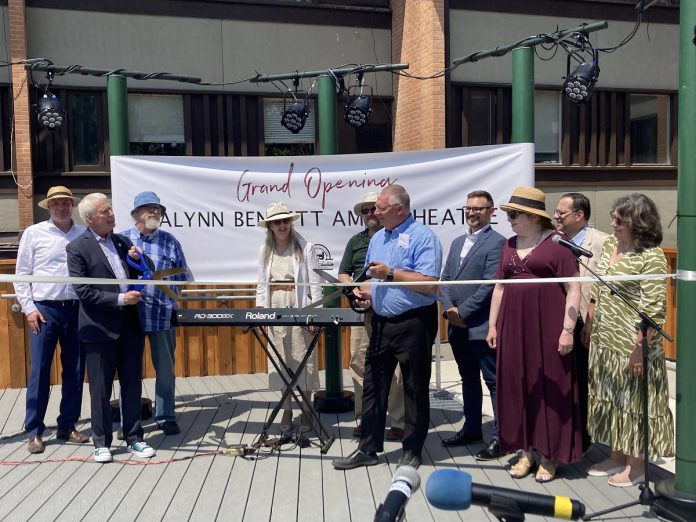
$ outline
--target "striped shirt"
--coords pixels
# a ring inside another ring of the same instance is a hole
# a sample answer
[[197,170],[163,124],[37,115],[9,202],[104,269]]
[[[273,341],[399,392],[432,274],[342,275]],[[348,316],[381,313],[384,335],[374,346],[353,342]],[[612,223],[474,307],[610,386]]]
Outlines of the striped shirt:
[[[131,240],[134,245],[139,246],[152,261],[154,265],[154,270],[160,270],[172,268],[186,268],[188,272],[176,276],[166,277],[171,280],[191,280],[192,276],[188,269],[184,253],[180,243],[172,234],[162,230],[157,230],[147,236],[143,234],[134,227],[121,233]],[[177,303],[164,293],[156,285],[145,285],[141,292],[142,298],[138,305],[138,309],[142,327],[145,332],[167,331],[172,325],[172,316],[177,307]],[[174,292],[178,292],[178,286],[171,287]]]

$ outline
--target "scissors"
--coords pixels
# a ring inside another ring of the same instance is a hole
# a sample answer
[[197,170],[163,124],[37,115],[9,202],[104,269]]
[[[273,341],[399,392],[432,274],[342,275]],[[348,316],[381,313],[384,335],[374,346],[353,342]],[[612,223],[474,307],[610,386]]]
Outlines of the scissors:
[[[353,292],[353,289],[357,287],[359,283],[363,282],[371,278],[367,273],[368,271],[368,267],[364,267],[363,271],[351,282],[356,283],[354,286],[345,286],[330,294],[318,300],[303,308],[304,310],[318,307],[325,303],[336,299],[343,295],[348,299],[351,308],[356,312],[361,314],[367,311],[359,306],[357,303],[357,298]],[[313,270],[327,281],[333,283],[343,283],[326,271],[321,269],[315,269]]]
[[[186,268],[172,268],[152,271],[147,264],[143,255],[139,254],[139,257],[137,261],[133,260],[130,256],[126,257],[127,263],[132,267],[141,272],[140,280],[161,280],[162,278],[181,274],[187,272]],[[174,300],[178,300],[179,296],[167,286],[158,286],[158,289]],[[141,291],[145,285],[141,284],[137,284],[133,285],[129,285],[129,290]]]

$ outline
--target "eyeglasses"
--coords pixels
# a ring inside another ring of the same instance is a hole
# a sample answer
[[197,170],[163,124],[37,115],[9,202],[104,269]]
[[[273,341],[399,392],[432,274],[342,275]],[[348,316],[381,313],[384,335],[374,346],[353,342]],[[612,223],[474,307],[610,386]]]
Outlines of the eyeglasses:
[[476,213],[480,213],[484,212],[488,209],[493,208],[492,206],[476,207],[470,207],[466,206],[462,208],[465,212]]
[[616,223],[617,226],[621,226],[627,223],[627,220],[621,218],[617,216],[614,212],[610,212],[609,215],[612,222],[612,223]]
[[562,219],[563,218],[567,215],[574,213],[575,211],[564,211],[560,209],[554,209],[553,213],[555,217],[556,216],[557,216]]
[[524,212],[513,210],[511,211],[506,212],[508,217],[508,218],[513,220],[518,218],[520,215],[525,214],[527,214]]
[[161,207],[158,205],[152,204],[150,205],[145,205],[139,208],[150,213],[161,213]]
[[387,211],[388,209],[393,207],[399,205],[398,203],[394,204],[389,204],[383,207],[376,206],[375,209],[381,213],[383,213]]
[[368,208],[362,208],[361,210],[361,214],[366,215],[370,213],[372,213],[374,214],[376,210],[376,207],[372,206],[374,207]]

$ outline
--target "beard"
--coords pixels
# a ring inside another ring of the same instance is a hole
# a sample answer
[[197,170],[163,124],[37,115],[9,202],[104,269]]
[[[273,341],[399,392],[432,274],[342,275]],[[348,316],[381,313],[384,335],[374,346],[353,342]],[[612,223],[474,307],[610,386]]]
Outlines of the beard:
[[160,220],[156,218],[149,218],[145,220],[145,227],[149,230],[157,230],[160,226]]

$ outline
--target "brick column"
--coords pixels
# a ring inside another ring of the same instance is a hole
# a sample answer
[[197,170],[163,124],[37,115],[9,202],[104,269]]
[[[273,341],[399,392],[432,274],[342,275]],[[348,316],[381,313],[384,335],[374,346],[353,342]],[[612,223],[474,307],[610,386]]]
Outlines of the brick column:
[[[31,150],[30,119],[33,115],[31,110],[29,93],[30,85],[29,77],[22,64],[14,64],[11,68],[14,122],[13,165],[18,182],[17,192],[18,198],[19,226],[21,230],[34,223],[33,184],[32,179],[32,155]],[[14,63],[26,59],[27,55],[25,6],[24,0],[8,0],[8,9],[10,44],[10,61]]]
[[[413,75],[428,76],[445,68],[445,0],[393,0],[391,4],[392,10],[392,63],[407,63],[411,66],[406,72]],[[400,151],[445,148],[445,77],[428,80],[419,80],[393,75],[395,101],[394,122],[394,151]]]

